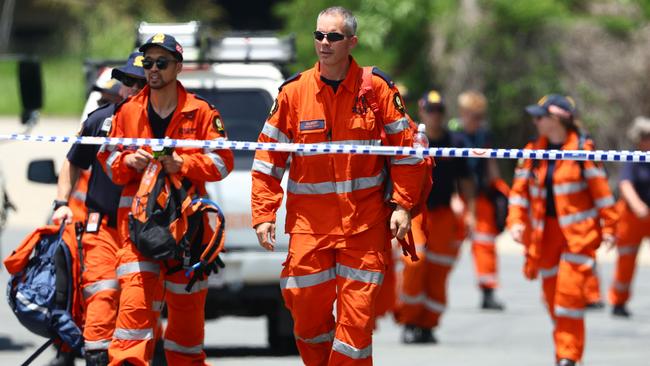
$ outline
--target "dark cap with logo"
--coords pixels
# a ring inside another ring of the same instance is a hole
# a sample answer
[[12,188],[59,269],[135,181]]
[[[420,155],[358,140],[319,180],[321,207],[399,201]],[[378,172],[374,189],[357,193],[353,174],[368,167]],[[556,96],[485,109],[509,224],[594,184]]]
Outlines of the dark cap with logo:
[[437,112],[444,113],[445,109],[445,105],[444,100],[441,94],[436,90],[430,90],[425,92],[418,102],[419,106],[423,108],[426,112]]
[[120,81],[113,78],[101,84],[96,84],[92,86],[92,90],[94,91],[98,91],[102,93],[106,93],[112,95],[119,96],[119,93],[121,85],[122,85]]
[[114,68],[111,75],[113,79],[121,80],[125,76],[141,79],[145,79],[145,76],[143,67],[142,62],[144,58],[142,52],[133,52],[129,57],[125,65],[118,67]]
[[576,110],[575,103],[572,103],[567,97],[557,94],[549,94],[540,99],[537,104],[527,106],[525,109],[528,114],[534,117],[539,117],[546,116],[551,114],[566,118],[573,116]]
[[182,57],[183,50],[182,46],[178,43],[174,37],[170,35],[161,33],[157,33],[147,40],[144,44],[139,47],[139,51],[144,52],[150,47],[157,46],[167,50],[167,51],[171,52],[178,61],[183,61],[183,55]]

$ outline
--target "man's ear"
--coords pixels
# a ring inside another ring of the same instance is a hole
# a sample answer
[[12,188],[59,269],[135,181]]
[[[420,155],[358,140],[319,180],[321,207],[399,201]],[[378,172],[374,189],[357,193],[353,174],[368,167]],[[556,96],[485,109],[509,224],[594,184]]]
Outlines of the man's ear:
[[355,35],[350,37],[349,49],[351,50],[357,46],[358,42],[358,37]]
[[181,62],[177,62],[176,65],[176,73],[178,74],[182,71],[183,65],[183,63]]

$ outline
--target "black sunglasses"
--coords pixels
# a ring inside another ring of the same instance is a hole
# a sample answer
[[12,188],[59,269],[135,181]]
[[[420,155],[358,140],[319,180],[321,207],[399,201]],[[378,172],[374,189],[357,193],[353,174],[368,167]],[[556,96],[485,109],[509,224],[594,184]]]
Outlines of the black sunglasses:
[[144,79],[135,78],[127,76],[124,76],[120,81],[127,87],[132,87],[136,84],[139,88],[143,88],[146,84],[146,80]]
[[343,39],[347,37],[343,34],[336,32],[330,32],[326,33],[319,31],[314,31],[313,34],[314,34],[314,38],[318,41],[323,41],[326,37],[329,42],[335,42],[343,40]]
[[148,70],[152,68],[154,64],[156,65],[159,70],[163,70],[167,68],[170,62],[177,62],[174,60],[170,60],[164,57],[161,57],[155,60],[154,60],[150,58],[146,58],[142,61],[142,65],[144,69]]

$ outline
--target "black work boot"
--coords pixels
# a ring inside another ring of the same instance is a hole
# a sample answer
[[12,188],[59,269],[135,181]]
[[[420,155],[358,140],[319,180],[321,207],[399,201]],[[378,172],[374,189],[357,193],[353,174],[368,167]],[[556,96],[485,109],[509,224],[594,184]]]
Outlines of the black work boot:
[[601,310],[605,308],[605,304],[601,301],[597,301],[595,302],[591,302],[586,304],[586,309],[589,310]]
[[576,366],[576,362],[572,360],[564,358],[558,361],[557,366]]
[[615,305],[612,309],[612,315],[617,317],[628,318],[632,315],[631,314],[627,309],[624,303],[619,305]]
[[488,288],[482,288],[483,297],[481,307],[482,309],[489,310],[504,311],[505,307],[501,302],[497,301],[494,295],[494,289]]
[[431,328],[423,328],[411,325],[405,325],[402,335],[402,343],[407,344],[414,344],[437,343],[437,339],[435,337]]
[[90,351],[86,352],[85,356],[86,362],[86,366],[107,366],[109,362],[108,354],[108,350],[102,350],[98,351]]

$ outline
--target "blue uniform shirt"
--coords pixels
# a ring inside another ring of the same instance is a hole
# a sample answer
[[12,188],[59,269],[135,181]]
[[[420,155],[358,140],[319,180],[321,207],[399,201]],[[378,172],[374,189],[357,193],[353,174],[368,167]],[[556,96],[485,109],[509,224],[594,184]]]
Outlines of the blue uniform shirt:
[[[67,159],[75,166],[83,169],[87,169],[92,166],[92,169],[85,203],[89,210],[95,212],[99,212],[109,217],[109,225],[115,227],[117,211],[121,193],[122,187],[114,184],[106,174],[96,158],[99,147],[98,145],[90,145],[74,144],[67,155]],[[107,136],[110,131],[110,120],[116,109],[116,105],[112,104],[103,106],[90,113],[84,122],[80,134],[82,136]]]
[[650,164],[646,163],[639,163],[625,162],[621,171],[620,176],[620,180],[627,180],[631,182],[640,198],[648,205],[650,205]]

